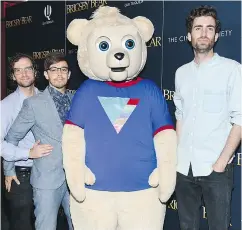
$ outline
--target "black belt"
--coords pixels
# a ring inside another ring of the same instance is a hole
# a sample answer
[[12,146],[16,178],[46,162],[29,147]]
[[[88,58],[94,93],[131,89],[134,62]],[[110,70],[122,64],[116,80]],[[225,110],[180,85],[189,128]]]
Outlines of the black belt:
[[33,167],[27,167],[19,166],[15,166],[15,168],[16,172],[23,173],[30,173],[32,168]]

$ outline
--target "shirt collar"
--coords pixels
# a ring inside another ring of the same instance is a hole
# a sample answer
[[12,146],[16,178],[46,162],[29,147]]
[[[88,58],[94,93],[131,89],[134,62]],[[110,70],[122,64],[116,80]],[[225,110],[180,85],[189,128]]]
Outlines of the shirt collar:
[[[16,92],[18,93],[21,100],[25,100],[27,97],[20,89],[21,88],[17,87]],[[34,95],[38,94],[40,92],[35,86],[34,89],[35,94]]]
[[67,89],[64,94],[63,94],[53,87],[54,86],[49,85],[48,88],[51,95],[51,96],[58,97],[59,97],[67,95]]
[[195,61],[195,57],[193,60],[193,62],[192,60],[194,66],[196,67],[205,66],[212,65],[216,63],[220,56],[216,53],[214,53],[213,57],[199,64],[198,65]]

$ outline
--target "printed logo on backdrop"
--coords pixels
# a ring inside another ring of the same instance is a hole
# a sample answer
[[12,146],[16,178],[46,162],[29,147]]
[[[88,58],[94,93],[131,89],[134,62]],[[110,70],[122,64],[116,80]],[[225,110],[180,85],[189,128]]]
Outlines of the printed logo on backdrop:
[[154,47],[161,47],[162,45],[162,37],[160,36],[155,36],[153,37],[148,41],[146,45],[147,45],[147,48]]
[[[168,40],[169,43],[179,43],[186,42],[187,40],[187,35],[181,35],[179,36],[173,37],[169,37]],[[232,30],[228,29],[220,31],[219,36],[220,39],[224,37],[232,36]]]
[[124,7],[128,7],[133,6],[140,4],[141,4],[145,1],[141,0],[139,1],[131,1],[127,3],[124,4]]
[[44,10],[44,14],[46,18],[50,21],[51,19],[50,18],[52,11],[52,9],[50,5],[47,5]]
[[46,5],[44,9],[44,15],[47,20],[47,21],[42,22],[42,25],[45,25],[54,23],[54,20],[51,20],[52,10],[52,9],[51,5]]
[[66,5],[66,12],[67,14],[83,11],[94,8],[99,8],[97,7],[107,5],[107,1],[105,0],[92,0],[88,1],[81,1],[78,3]]
[[50,49],[52,50],[48,50],[33,52],[32,57],[33,55],[33,59],[42,59],[46,58],[47,55],[52,52],[60,52],[65,53],[65,49]]
[[167,89],[163,89],[163,94],[164,98],[168,101],[173,101],[173,98],[175,91],[174,91]]
[[6,21],[6,28],[16,27],[19,26],[28,24],[32,23],[32,16],[24,16],[10,21]]

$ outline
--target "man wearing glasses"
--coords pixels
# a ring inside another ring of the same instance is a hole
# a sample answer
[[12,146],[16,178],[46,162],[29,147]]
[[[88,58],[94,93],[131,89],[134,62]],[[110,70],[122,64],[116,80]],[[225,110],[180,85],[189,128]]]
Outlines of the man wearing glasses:
[[64,54],[56,52],[57,53],[50,53],[46,58],[44,62],[44,76],[49,82],[49,84],[43,92],[24,101],[20,112],[10,129],[6,138],[7,141],[12,144],[17,145],[30,129],[33,133],[36,140],[40,140],[40,144],[49,144],[54,147],[52,151],[48,156],[37,159],[34,159],[30,180],[33,188],[33,196],[35,208],[34,212],[36,217],[35,226],[36,230],[56,230],[58,212],[60,205],[62,205],[68,221],[69,230],[73,229],[70,215],[69,202],[69,192],[67,187],[65,175],[62,162],[62,133],[66,115],[69,109],[71,103],[72,95],[66,91],[67,82],[70,77],[70,72],[68,68],[68,64]]
[[[32,96],[38,93],[38,89],[34,85],[37,73],[36,66],[33,59],[28,55],[19,53],[12,57],[9,67],[10,77],[17,85],[17,89],[1,101],[1,155],[5,160],[3,162],[5,178],[6,194],[7,203],[9,211],[10,230],[33,230],[33,195],[32,188],[30,184],[30,174],[33,162],[33,160],[27,158],[37,158],[47,156],[53,148],[49,145],[41,145],[37,140],[36,143],[31,131],[25,133],[22,140],[16,146],[10,143],[5,140],[7,133],[21,109],[24,99]],[[2,211],[5,211],[3,205],[2,206]]]

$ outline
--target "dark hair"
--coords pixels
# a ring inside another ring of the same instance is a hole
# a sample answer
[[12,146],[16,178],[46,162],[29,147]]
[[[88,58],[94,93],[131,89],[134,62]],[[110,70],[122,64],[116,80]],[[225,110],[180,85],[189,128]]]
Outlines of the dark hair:
[[219,21],[217,16],[217,12],[215,8],[211,6],[205,5],[203,7],[203,5],[199,7],[192,10],[191,10],[190,14],[186,19],[186,24],[187,30],[190,34],[191,33],[193,24],[195,18],[203,16],[210,16],[214,18],[216,25],[215,32],[218,33],[220,31],[221,27],[220,21]]
[[20,59],[25,58],[29,59],[31,61],[33,68],[35,72],[35,76],[37,77],[38,73],[38,67],[34,60],[30,55],[22,53],[18,53],[16,54],[12,57],[11,58],[9,61],[9,74],[11,79],[13,79],[12,76],[13,78],[14,71],[14,67],[15,63],[19,61]]
[[63,61],[67,62],[68,65],[68,63],[67,58],[66,58],[64,53],[60,52],[53,52],[49,53],[46,57],[46,58],[44,62],[44,69],[45,71],[48,70],[51,65],[57,63],[61,61]]

